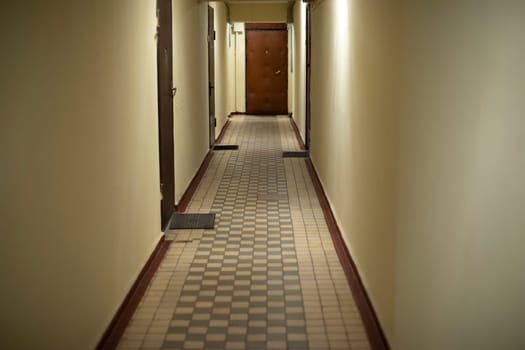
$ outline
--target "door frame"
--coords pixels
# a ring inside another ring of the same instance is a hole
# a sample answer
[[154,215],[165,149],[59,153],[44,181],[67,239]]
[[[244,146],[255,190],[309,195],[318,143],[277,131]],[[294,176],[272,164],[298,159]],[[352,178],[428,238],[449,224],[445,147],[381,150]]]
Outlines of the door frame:
[[213,148],[215,141],[216,114],[215,105],[215,47],[216,33],[214,23],[214,8],[208,5],[208,36],[207,34],[208,42],[208,72],[209,102],[209,147]]
[[311,2],[306,3],[306,84],[305,99],[306,103],[305,116],[305,147],[307,150],[310,149],[310,140],[311,118],[311,53]]
[[176,90],[173,86],[173,40],[172,17],[172,0],[156,0],[156,6],[158,23],[157,26],[157,68],[158,112],[159,154],[160,188],[161,198],[161,230],[165,231],[175,209],[175,193],[174,144],[174,115],[173,100]]

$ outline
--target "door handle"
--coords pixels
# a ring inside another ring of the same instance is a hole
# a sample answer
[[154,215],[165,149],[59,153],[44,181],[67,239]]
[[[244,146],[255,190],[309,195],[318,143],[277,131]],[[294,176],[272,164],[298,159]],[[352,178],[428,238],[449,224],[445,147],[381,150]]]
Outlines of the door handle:
[[275,75],[280,75],[281,74],[281,70],[277,70],[275,73]]

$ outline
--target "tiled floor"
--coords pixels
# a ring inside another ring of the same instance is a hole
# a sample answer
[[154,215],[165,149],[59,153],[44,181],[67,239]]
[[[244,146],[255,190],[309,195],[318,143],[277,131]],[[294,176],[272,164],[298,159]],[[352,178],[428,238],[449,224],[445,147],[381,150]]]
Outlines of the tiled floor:
[[217,214],[215,230],[184,230],[170,231],[167,236],[173,243],[119,344],[120,349],[370,349],[369,343],[345,276],[337,258],[325,221],[303,159],[281,158],[282,150],[297,150],[298,146],[289,118],[269,118],[244,117],[232,119],[223,143],[240,145],[239,151],[219,151],[215,153],[203,179],[186,212],[213,212]]

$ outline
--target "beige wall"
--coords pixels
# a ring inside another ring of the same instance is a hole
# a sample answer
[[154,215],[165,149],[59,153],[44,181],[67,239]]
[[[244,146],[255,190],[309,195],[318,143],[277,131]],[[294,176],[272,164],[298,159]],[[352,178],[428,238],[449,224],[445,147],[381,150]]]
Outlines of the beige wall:
[[293,41],[294,31],[294,27],[293,23],[287,23],[288,35],[288,113],[293,113],[294,107],[295,80],[294,75],[294,61],[293,63],[294,55]]
[[0,349],[93,349],[127,293],[160,237],[158,145],[156,78],[155,2],[137,0],[76,2],[57,0],[50,2],[3,2],[0,14],[0,35],[3,43],[0,68],[0,156],[2,167],[0,178],[0,310]]
[[199,0],[187,0],[183,1],[173,1],[174,56],[173,63],[174,84],[178,89],[174,102],[175,172],[175,193],[176,203],[180,200],[201,164],[209,148],[208,69],[207,30],[208,26],[208,4]]
[[235,112],[246,112],[246,49],[245,40],[246,40],[244,28],[244,23],[233,23],[234,28],[235,46],[234,52],[235,62],[235,78],[234,82],[235,86]]
[[226,60],[226,89],[228,90],[226,94],[226,98],[228,102],[226,104],[226,110],[228,114],[237,110],[237,108],[235,105],[235,45],[236,36],[233,29],[233,23],[227,23],[227,34],[226,32],[228,43],[227,41]]
[[392,1],[387,0],[370,2],[366,1],[326,0],[314,7],[312,14],[312,104],[311,155],[344,236],[383,326],[390,337],[392,331],[395,248],[395,214],[397,175],[396,165],[397,133],[397,116],[395,111],[394,62],[393,57],[396,53],[396,24],[393,19],[396,10]]
[[228,90],[228,68],[230,68],[228,62],[229,46],[229,37],[227,19],[227,9],[225,4],[221,2],[222,3],[213,3],[209,4],[214,8],[214,21],[216,33],[215,50],[215,112],[217,123],[215,130],[215,136],[217,137],[227,120],[227,117],[231,111],[229,104]]
[[292,106],[293,112],[293,117],[297,125],[304,142],[305,140],[306,116],[306,40],[306,4],[301,1],[294,4],[294,16],[293,47],[290,45],[294,51],[294,71],[293,78],[294,94]]
[[525,89],[525,2],[505,1],[469,2],[407,1],[403,17],[402,89],[404,93],[402,116],[400,123],[401,141],[397,274],[395,307],[396,308],[394,349],[525,349],[525,336],[522,319],[525,312],[525,187],[523,183],[525,176],[525,100],[522,95]]
[[522,349],[525,343],[520,320],[525,310],[524,253],[525,163],[521,150],[525,149],[525,103],[522,96],[525,86],[525,43],[525,4],[511,1],[490,2],[389,1],[326,0],[316,2],[313,15],[312,128],[312,157],[353,257],[393,349]]
[[236,58],[235,54],[236,48],[236,36],[237,36],[234,32],[234,27],[233,23],[227,23],[227,30],[229,34],[227,45],[226,56],[226,77],[227,99],[227,112],[229,113],[237,111],[236,102],[236,85],[235,81],[236,77]]
[[230,3],[230,21],[235,22],[287,22],[287,3],[263,3],[259,4],[253,3],[246,4],[234,3]]

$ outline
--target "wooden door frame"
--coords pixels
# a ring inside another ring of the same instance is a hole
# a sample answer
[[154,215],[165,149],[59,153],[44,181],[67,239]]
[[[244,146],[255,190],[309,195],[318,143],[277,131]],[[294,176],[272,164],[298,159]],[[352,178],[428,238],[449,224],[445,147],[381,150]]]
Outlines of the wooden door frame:
[[[245,90],[245,110],[248,114],[248,73],[247,75],[248,67],[248,36],[246,32],[252,30],[273,31],[271,30],[280,31],[289,31],[287,23],[282,22],[270,23],[248,22],[245,24]],[[286,89],[287,99],[288,101],[289,85],[290,83],[288,79],[288,58],[287,58],[286,63]],[[290,48],[290,43],[287,36],[287,56],[288,57]],[[287,106],[287,110],[285,114],[288,114],[288,103]],[[267,114],[270,115],[276,115],[274,114]]]
[[311,2],[306,3],[306,84],[305,99],[306,103],[305,118],[305,147],[307,150],[310,149],[310,140],[311,118]]
[[[173,43],[172,20],[172,0],[157,0],[156,5],[158,21],[157,32],[157,60],[158,116],[159,154],[160,189],[161,195],[161,231],[165,230],[175,209],[175,198],[174,189],[175,185],[174,164],[174,118],[173,97],[176,91],[173,87]],[[164,55],[167,55],[167,64],[163,66]]]
[[215,50],[215,40],[216,38],[214,24],[214,8],[208,5],[208,72],[209,102],[209,147],[213,148],[215,141],[216,114],[215,93],[215,56],[214,58]]

